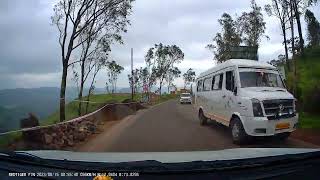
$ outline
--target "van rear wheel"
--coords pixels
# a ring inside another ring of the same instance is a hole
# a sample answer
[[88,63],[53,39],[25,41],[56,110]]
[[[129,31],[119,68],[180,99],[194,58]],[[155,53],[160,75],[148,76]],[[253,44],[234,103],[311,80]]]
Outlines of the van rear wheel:
[[206,118],[202,110],[200,110],[198,115],[200,122],[201,125],[203,126],[207,124],[207,119],[208,121],[207,116]]
[[238,144],[239,145],[247,143],[248,139],[248,136],[245,131],[242,124],[240,119],[236,117],[232,119],[231,124],[231,130],[233,142],[234,144]]

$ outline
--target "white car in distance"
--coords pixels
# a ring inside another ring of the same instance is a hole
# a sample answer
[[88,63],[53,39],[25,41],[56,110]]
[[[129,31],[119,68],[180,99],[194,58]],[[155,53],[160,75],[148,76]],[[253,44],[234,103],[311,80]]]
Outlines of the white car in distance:
[[180,103],[183,104],[185,103],[192,104],[192,97],[190,93],[181,93],[180,98]]

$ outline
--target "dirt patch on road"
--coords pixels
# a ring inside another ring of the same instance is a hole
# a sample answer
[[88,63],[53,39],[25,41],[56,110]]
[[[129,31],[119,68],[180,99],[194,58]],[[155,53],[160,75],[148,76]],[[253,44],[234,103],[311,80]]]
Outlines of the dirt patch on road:
[[296,139],[297,139],[311,143],[316,145],[320,145],[320,132],[319,130],[311,129],[298,129],[292,133],[291,136],[292,137]]
[[117,120],[114,120],[112,121],[107,121],[100,124],[98,129],[96,133],[89,136],[86,140],[86,141],[79,142],[74,146],[66,148],[66,150],[75,151],[77,151],[82,148],[81,147],[85,146],[88,142],[92,141],[105,132],[110,130],[112,127],[122,121]]

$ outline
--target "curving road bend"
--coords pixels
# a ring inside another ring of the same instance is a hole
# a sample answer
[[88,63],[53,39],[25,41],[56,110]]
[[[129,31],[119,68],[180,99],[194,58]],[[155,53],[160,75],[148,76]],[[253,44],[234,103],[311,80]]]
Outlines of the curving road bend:
[[112,127],[108,128],[102,133],[88,140],[87,142],[76,148],[77,151],[94,152],[159,152],[182,151],[215,150],[244,147],[261,147],[304,148],[317,148],[318,146],[298,140],[290,138],[285,142],[278,141],[274,138],[268,138],[258,139],[248,145],[242,146],[234,145],[232,142],[230,133],[228,128],[214,122],[210,122],[207,126],[200,126],[195,108],[191,105],[183,105],[179,104],[178,100],[171,100],[138,112],[135,114],[115,123]]

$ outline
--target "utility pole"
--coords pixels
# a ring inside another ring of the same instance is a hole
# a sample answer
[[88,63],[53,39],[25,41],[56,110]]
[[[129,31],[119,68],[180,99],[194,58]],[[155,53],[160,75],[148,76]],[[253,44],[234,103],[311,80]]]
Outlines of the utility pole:
[[133,48],[131,48],[131,98],[132,102],[134,98],[134,88],[133,73]]

